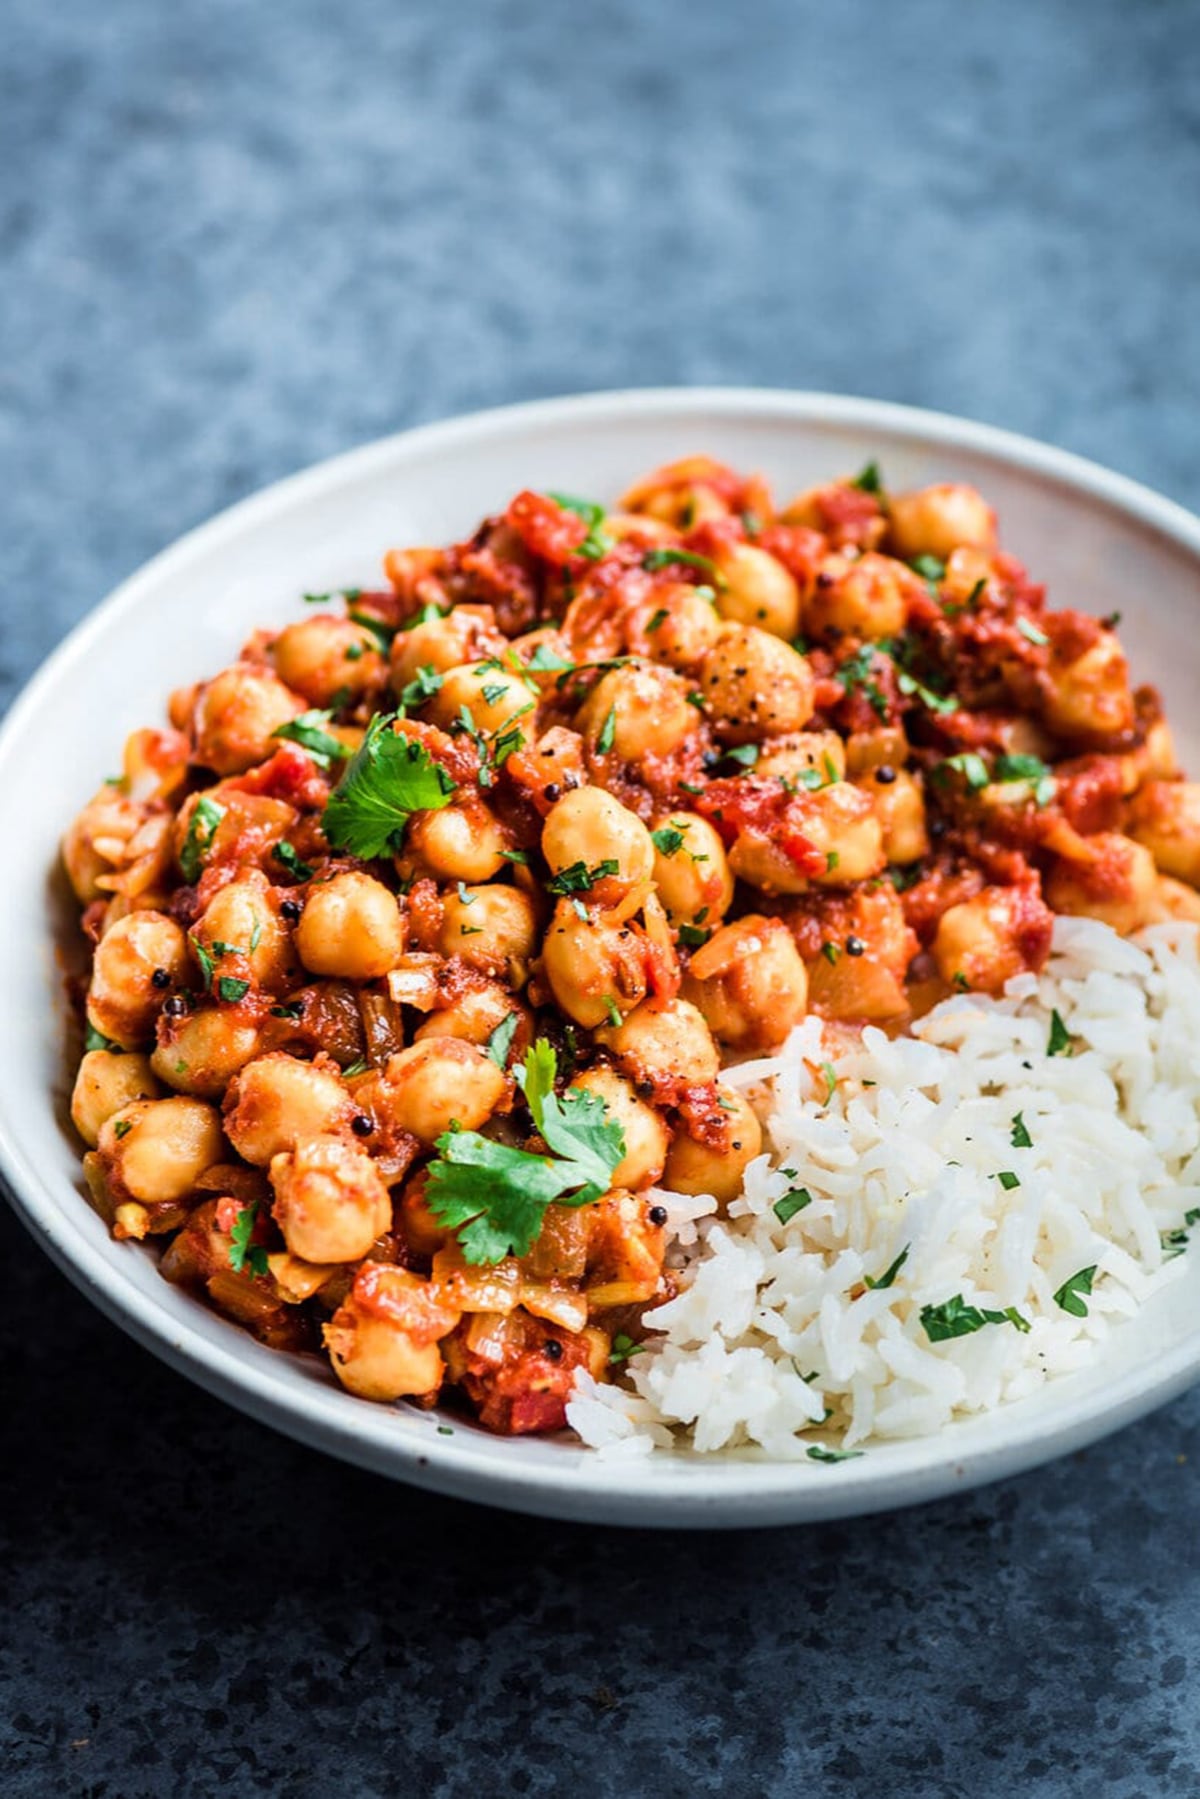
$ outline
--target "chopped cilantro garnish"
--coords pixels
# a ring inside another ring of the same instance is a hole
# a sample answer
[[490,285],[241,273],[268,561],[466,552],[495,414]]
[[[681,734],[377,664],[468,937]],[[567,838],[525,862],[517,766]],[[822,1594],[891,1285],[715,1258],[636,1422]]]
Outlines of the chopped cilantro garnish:
[[1039,809],[1045,806],[1055,793],[1056,783],[1049,767],[1038,757],[1028,754],[1002,754],[996,758],[992,778],[1001,783],[1019,782],[1033,785],[1035,802]]
[[247,1270],[254,1276],[265,1276],[269,1271],[267,1252],[263,1247],[252,1242],[252,1236],[258,1216],[258,1201],[252,1201],[242,1207],[233,1223],[230,1234],[229,1263],[234,1272],[241,1273]]
[[620,1124],[609,1117],[601,1096],[578,1088],[556,1096],[557,1052],[542,1038],[528,1052],[517,1075],[536,1127],[551,1152],[547,1155],[532,1154],[495,1141],[473,1131],[447,1131],[437,1141],[438,1157],[428,1169],[427,1201],[434,1216],[457,1232],[464,1257],[471,1264],[495,1264],[511,1254],[526,1255],[539,1234],[547,1205],[556,1203],[573,1207],[591,1203],[609,1189],[613,1172],[625,1154],[625,1138]]
[[192,935],[189,941],[201,969],[203,984],[206,991],[211,989],[215,965],[213,957],[203,943]]
[[89,1023],[86,1028],[84,1044],[85,1052],[103,1051],[118,1054],[123,1053],[122,1047],[113,1040],[106,1037]]
[[1073,1052],[1073,1039],[1057,1009],[1053,1009],[1051,1015],[1051,1023],[1046,1055],[1051,1057],[1063,1054],[1070,1056]]
[[615,705],[610,708],[602,726],[597,741],[597,749],[600,754],[606,755],[612,751],[614,744],[617,718]]
[[1020,1186],[1020,1179],[1013,1171],[999,1171],[995,1177],[1005,1191],[1012,1191]]
[[603,1000],[610,1026],[617,1029],[622,1024],[622,1014],[613,995],[604,995]]
[[1040,647],[1048,644],[1049,640],[1047,635],[1023,616],[1016,621],[1016,629],[1029,643]]
[[420,741],[392,731],[392,716],[376,715],[340,783],[323,810],[322,827],[332,847],[366,859],[390,855],[399,848],[408,819],[418,810],[439,810],[448,804],[456,788],[447,773],[434,761]]
[[825,1078],[827,1089],[824,1103],[829,1103],[838,1086],[838,1077],[832,1062],[825,1061],[820,1064],[821,1071]]
[[825,1464],[834,1464],[853,1459],[860,1459],[866,1452],[857,1450],[837,1450],[829,1449],[817,1444],[808,1445],[806,1452],[808,1459]]
[[219,999],[226,1002],[235,1003],[241,1000],[249,990],[250,984],[248,980],[225,976],[220,976],[216,983],[216,991]]
[[203,793],[198,799],[190,819],[179,857],[181,871],[189,884],[195,884],[202,873],[204,858],[211,847],[216,830],[225,814],[225,807]]
[[888,707],[887,698],[877,682],[872,678],[875,667],[875,646],[865,643],[835,670],[835,676],[848,696],[859,690],[880,719],[886,717]]
[[682,565],[694,567],[702,571],[713,585],[719,588],[726,587],[725,579],[712,559],[691,551],[673,548],[660,547],[647,551],[642,559],[642,566],[645,570],[653,572],[672,565]]
[[680,943],[689,948],[695,948],[702,947],[708,941],[712,934],[710,929],[687,923],[683,923],[678,928],[678,938]]
[[272,854],[286,870],[298,881],[310,880],[314,872],[313,868],[301,859],[292,844],[285,839],[278,842],[273,848]]
[[608,1361],[610,1365],[618,1365],[627,1361],[632,1357],[644,1351],[645,1345],[634,1341],[625,1333],[618,1332],[613,1339]]
[[745,768],[751,768],[755,766],[761,753],[761,746],[754,743],[748,743],[728,748],[722,752],[721,760],[734,763]]
[[998,1310],[981,1309],[966,1303],[961,1294],[957,1294],[946,1301],[936,1305],[925,1305],[920,1312],[921,1323],[930,1342],[938,1342],[972,1334],[990,1324],[997,1325],[1008,1323],[1023,1333],[1029,1332],[1030,1324],[1014,1307]]
[[786,1225],[798,1213],[812,1203],[812,1196],[807,1188],[801,1187],[791,1190],[773,1204],[772,1209],[781,1224]]
[[374,615],[350,608],[348,612],[349,619],[373,635],[380,650],[386,654],[390,649],[391,644],[398,631]]
[[937,598],[937,585],[945,578],[946,566],[942,559],[930,554],[923,554],[911,559],[909,566],[925,580],[933,595]]
[[[418,668],[416,676],[405,685],[400,694],[400,704],[406,710],[419,709],[440,691],[444,682],[444,676],[431,665],[422,665]],[[490,690],[486,686],[482,692],[486,701]],[[505,690],[502,686],[497,697],[501,697]]]
[[1022,1112],[1018,1112],[1011,1121],[1011,1146],[1021,1148],[1033,1148],[1033,1140],[1024,1121]]
[[546,884],[547,891],[555,895],[562,896],[589,891],[601,879],[619,873],[619,861],[608,857],[590,868],[581,861],[570,865],[551,878]]
[[348,747],[325,729],[333,715],[329,710],[309,710],[279,727],[272,733],[273,737],[296,742],[324,769],[328,769],[336,762],[348,760],[352,753]]
[[113,1127],[115,1137],[119,1141],[129,1134],[132,1129],[132,1122],[128,1120],[116,1120]]
[[683,845],[685,841],[684,833],[671,825],[652,831],[651,836],[656,849],[665,857],[673,856]]
[[564,510],[571,512],[583,519],[588,528],[587,537],[572,553],[590,560],[598,560],[613,547],[613,539],[601,529],[605,516],[605,509],[602,505],[562,493],[549,492],[548,497]]
[[977,791],[989,785],[990,777],[986,765],[978,754],[971,752],[964,752],[945,759],[938,768],[952,770],[962,775],[970,791]]
[[864,492],[878,496],[884,492],[883,477],[878,463],[872,459],[851,481],[850,485]]
[[1084,1296],[1091,1294],[1098,1265],[1092,1265],[1080,1270],[1069,1278],[1053,1295],[1054,1302],[1059,1308],[1076,1317],[1087,1317],[1089,1310]]
[[508,1013],[495,1027],[488,1036],[485,1043],[486,1054],[502,1070],[506,1068],[509,1053],[519,1020],[516,1011]]
[[821,953],[831,966],[836,966],[842,952],[840,946],[830,940],[821,944]]
[[864,1282],[867,1288],[873,1290],[882,1290],[892,1287],[899,1272],[906,1262],[912,1245],[907,1245],[882,1275],[876,1279],[869,1276],[864,1276]]

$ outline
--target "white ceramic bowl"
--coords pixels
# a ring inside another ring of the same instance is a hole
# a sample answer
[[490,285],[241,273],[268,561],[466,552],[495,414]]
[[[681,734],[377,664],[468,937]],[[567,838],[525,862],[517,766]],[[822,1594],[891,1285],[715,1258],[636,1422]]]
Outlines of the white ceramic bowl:
[[71,914],[54,874],[60,832],[113,766],[129,729],[160,719],[168,691],[228,662],[252,626],[296,617],[300,591],[375,581],[387,547],[455,539],[525,485],[613,498],[634,475],[684,453],[701,452],[768,475],[781,495],[878,458],[895,488],[951,477],[976,483],[999,510],[1004,543],[1049,583],[1052,601],[1103,614],[1120,609],[1136,677],[1160,683],[1184,756],[1200,769],[1195,697],[1200,685],[1200,521],[1135,484],[1048,447],[961,420],[858,399],[734,389],[606,394],[520,406],[416,430],[343,456],[247,500],[177,543],[122,586],[71,635],[32,681],[0,732],[0,839],[9,849],[0,895],[0,987],[7,1011],[0,1046],[0,1163],[24,1223],[71,1279],[133,1337],[201,1385],[278,1428],[346,1459],[447,1493],[547,1515],[661,1527],[765,1524],[870,1512],[965,1489],[1080,1447],[1161,1404],[1200,1376],[1200,1260],[1110,1340],[1087,1372],[1060,1379],[1029,1400],[952,1426],[933,1439],[886,1444],[842,1465],[666,1456],[610,1463],[564,1440],[505,1440],[412,1408],[369,1405],[344,1393],[320,1361],[270,1351],[159,1276],[149,1251],[113,1242],[81,1196],[78,1146],[64,1122],[68,1089],[56,938]]

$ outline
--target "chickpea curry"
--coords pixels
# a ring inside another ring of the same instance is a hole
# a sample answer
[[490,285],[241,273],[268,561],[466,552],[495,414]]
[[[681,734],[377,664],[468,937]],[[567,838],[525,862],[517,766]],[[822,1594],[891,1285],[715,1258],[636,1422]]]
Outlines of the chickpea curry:
[[275,1347],[324,1350],[344,1387],[368,1399],[430,1403],[451,1389],[489,1429],[510,1433],[559,1429],[576,1370],[617,1372],[644,1337],[643,1313],[673,1293],[663,1190],[733,1199],[762,1139],[755,1113],[721,1078],[722,1062],[775,1049],[810,1010],[845,1029],[872,1022],[895,1031],[956,988],[991,993],[1047,957],[1053,912],[1088,914],[1126,933],[1160,917],[1200,918],[1200,787],[1181,780],[1156,692],[1131,685],[1114,620],[1046,608],[1044,592],[998,544],[992,509],[964,484],[890,493],[875,464],[775,507],[765,481],[695,456],[638,481],[614,509],[568,495],[525,491],[463,543],[391,552],[380,589],[305,595],[311,609],[283,630],[256,632],[232,666],[171,696],[168,727],[134,732],[123,763],[68,831],[63,851],[90,949],[85,1045],[71,1104],[92,1201],[117,1237],[161,1241],[161,1270]]

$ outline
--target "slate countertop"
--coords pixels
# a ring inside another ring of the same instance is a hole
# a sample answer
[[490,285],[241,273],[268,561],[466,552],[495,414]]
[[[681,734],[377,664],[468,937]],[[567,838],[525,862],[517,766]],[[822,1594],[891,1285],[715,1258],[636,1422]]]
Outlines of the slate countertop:
[[[868,0],[570,5],[300,0],[111,0],[10,0],[0,80],[0,471],[7,566],[0,609],[0,705],[76,619],[145,557],[231,500],[329,453],[417,421],[511,399],[630,384],[729,382],[841,390],[936,406],[1042,435],[1199,504],[1200,17],[1187,0],[871,5]],[[2,1212],[0,1519],[6,1586],[0,1641],[0,1788],[7,1796],[184,1794],[541,1795],[1078,1795],[1149,1799],[1200,1791],[1199,1393],[1080,1456],[972,1496],[877,1520],[739,1535],[621,1533],[511,1518],[394,1487],[295,1447],[175,1378],[98,1317]]]

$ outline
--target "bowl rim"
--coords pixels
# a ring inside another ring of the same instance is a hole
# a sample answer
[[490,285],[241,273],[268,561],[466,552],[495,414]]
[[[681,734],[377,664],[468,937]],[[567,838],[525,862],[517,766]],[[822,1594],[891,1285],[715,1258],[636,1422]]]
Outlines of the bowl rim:
[[[44,1175],[24,1146],[0,1088],[0,1174],[17,1215],[74,1284],[141,1345],[234,1407],[345,1460],[450,1495],[546,1516],[664,1527],[776,1524],[881,1511],[967,1489],[1080,1448],[1172,1398],[1200,1376],[1200,1329],[1125,1370],[1103,1391],[1069,1398],[999,1442],[972,1444],[972,1418],[954,1426],[954,1454],[929,1462],[927,1438],[889,1447],[888,1466],[873,1471],[870,1457],[822,1468],[816,1481],[804,1463],[731,1456],[715,1459],[669,1457],[615,1461],[587,1455],[586,1478],[577,1465],[521,1456],[519,1441],[500,1454],[496,1440],[468,1427],[443,1436],[433,1426],[412,1441],[386,1430],[395,1409],[367,1405],[331,1385],[289,1389],[245,1350],[249,1340],[235,1327],[215,1342],[142,1291],[119,1266],[93,1257],[83,1233],[72,1230],[56,1178]],[[403,430],[318,463],[250,495],[185,533],[127,577],[77,624],[39,666],[0,722],[0,793],[13,776],[21,738],[57,685],[139,600],[142,593],[199,553],[207,554],[252,527],[383,470],[394,457],[446,451],[541,426],[712,416],[850,427],[990,457],[1131,517],[1200,561],[1200,518],[1142,484],[1075,454],[1009,431],[947,414],[863,397],[747,387],[631,388],[555,397],[488,409]],[[1012,1417],[1029,1402],[1003,1408]]]

